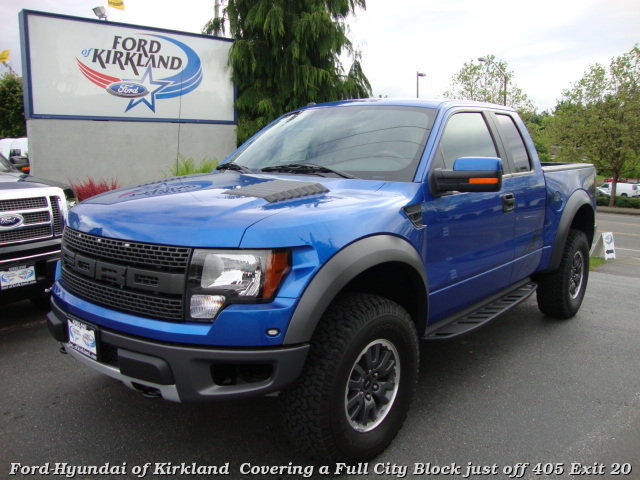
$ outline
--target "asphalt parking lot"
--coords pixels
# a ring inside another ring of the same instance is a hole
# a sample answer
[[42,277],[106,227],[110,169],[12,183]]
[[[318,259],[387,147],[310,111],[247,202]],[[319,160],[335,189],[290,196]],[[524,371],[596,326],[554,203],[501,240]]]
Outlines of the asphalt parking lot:
[[[62,475],[22,474],[20,470],[65,464],[67,469],[86,466],[123,468],[127,474],[75,475],[77,479],[138,478],[133,471],[150,464],[144,478],[208,478],[252,479],[347,478],[351,479],[398,478],[503,478],[552,479],[585,478],[640,478],[640,323],[638,315],[640,284],[640,217],[598,214],[599,231],[614,231],[618,258],[592,272],[585,302],[576,319],[555,322],[539,314],[534,298],[472,335],[451,342],[422,344],[420,383],[407,422],[390,448],[373,461],[355,466],[327,465],[328,474],[296,452],[283,434],[278,415],[277,398],[271,397],[208,405],[183,405],[146,398],[60,354],[44,323],[42,314],[25,302],[2,306],[0,324],[0,478],[66,478]],[[216,467],[218,474],[190,472],[189,467]]]

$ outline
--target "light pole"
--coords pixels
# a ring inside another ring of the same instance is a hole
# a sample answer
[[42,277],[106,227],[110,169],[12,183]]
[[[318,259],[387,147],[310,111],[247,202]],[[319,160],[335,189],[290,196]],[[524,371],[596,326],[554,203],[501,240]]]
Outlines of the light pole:
[[416,74],[416,98],[419,98],[419,78],[422,77],[426,77],[426,73],[424,73],[417,71]]
[[108,21],[107,20],[106,10],[104,6],[99,6],[94,8],[93,7],[93,11],[96,16],[100,20]]
[[503,84],[504,88],[503,93],[503,105],[506,106],[507,104],[507,88],[508,76],[501,66],[497,64],[490,58],[483,57],[479,57],[478,60],[480,62],[486,62],[486,63],[494,66],[499,72],[503,77]]

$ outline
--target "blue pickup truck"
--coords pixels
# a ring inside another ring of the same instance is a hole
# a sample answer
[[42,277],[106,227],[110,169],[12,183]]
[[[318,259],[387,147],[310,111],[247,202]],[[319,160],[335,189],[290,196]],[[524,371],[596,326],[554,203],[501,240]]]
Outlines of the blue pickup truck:
[[169,179],[99,195],[70,209],[48,321],[50,331],[72,357],[148,396],[181,402],[227,400],[279,391],[285,428],[306,454],[327,459],[369,459],[381,452],[395,437],[407,414],[418,373],[420,339],[438,341],[470,332],[535,294],[540,310],[550,317],[571,318],[579,309],[587,287],[589,249],[594,236],[595,200],[595,170],[588,164],[541,164],[523,122],[513,110],[495,105],[453,101],[398,101],[378,99],[311,105],[280,117],[233,153],[213,173]]

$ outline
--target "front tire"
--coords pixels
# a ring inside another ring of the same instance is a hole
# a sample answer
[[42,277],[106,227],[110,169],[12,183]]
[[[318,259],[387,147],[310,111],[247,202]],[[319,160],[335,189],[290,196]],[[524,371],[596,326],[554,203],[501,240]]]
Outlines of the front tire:
[[340,298],[329,307],[312,339],[310,352],[301,377],[280,395],[286,428],[293,442],[314,458],[330,461],[368,460],[382,452],[396,436],[406,417],[417,379],[419,358],[417,334],[411,318],[401,306],[387,299],[367,294],[356,294]]
[[558,269],[552,272],[540,275],[536,279],[538,284],[537,299],[539,309],[546,315],[557,318],[566,319],[573,317],[578,311],[582,303],[586,290],[589,271],[589,248],[586,236],[582,231],[572,229],[569,233],[562,258]]

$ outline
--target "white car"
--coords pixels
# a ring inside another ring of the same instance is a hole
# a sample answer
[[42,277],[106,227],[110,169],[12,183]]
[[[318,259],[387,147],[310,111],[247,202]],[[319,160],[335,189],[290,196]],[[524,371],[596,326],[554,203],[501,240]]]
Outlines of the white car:
[[[617,183],[616,188],[616,195],[626,197],[640,197],[640,184],[626,183]],[[611,189],[611,183],[604,183],[598,187],[598,192],[606,195],[610,195]]]

